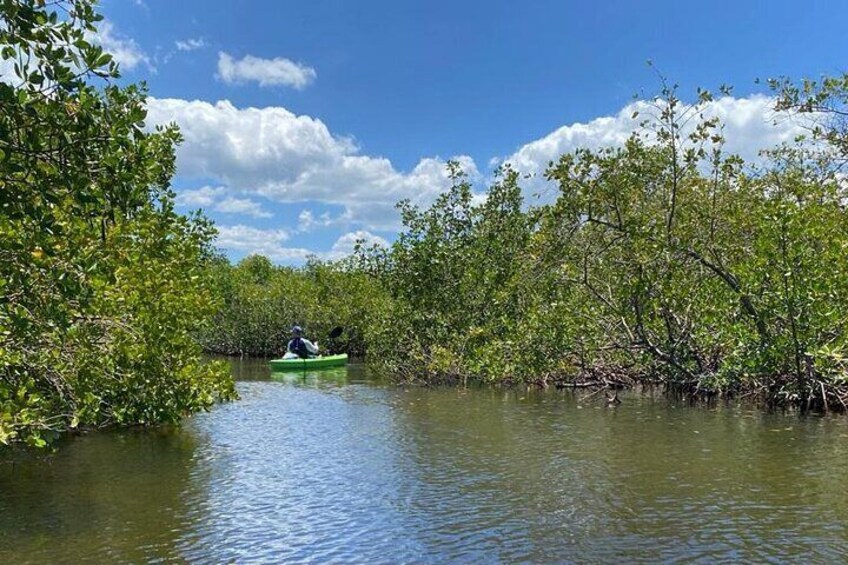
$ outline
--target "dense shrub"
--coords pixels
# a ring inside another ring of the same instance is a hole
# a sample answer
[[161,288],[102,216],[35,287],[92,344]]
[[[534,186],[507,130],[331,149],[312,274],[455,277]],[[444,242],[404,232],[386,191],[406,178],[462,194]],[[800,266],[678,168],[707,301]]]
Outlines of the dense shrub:
[[233,382],[222,365],[203,363],[194,336],[217,307],[203,276],[215,230],[202,217],[183,217],[173,212],[173,194],[167,185],[174,170],[174,145],[180,138],[174,127],[144,132],[145,96],[140,87],[96,86],[90,81],[118,76],[111,57],[85,39],[99,19],[90,0],[42,2],[31,0],[1,0],[0,47],[4,61],[15,60],[15,76],[0,84],[0,371],[0,443],[22,440],[39,446],[66,429],[169,422],[234,395]]
[[[840,169],[846,158],[842,117],[848,82],[832,80],[793,89],[790,82],[779,83],[779,109],[818,113],[812,138],[771,150],[756,167],[723,152],[720,124],[700,113],[712,95],[702,91],[698,103],[684,106],[669,87],[653,104],[656,111],[622,148],[576,151],[551,164],[547,177],[560,191],[555,203],[531,209],[522,206],[517,175],[507,169],[489,190],[485,203],[474,205],[468,182],[455,170],[453,188],[425,211],[402,205],[405,229],[389,251],[359,255],[364,269],[374,273],[392,300],[367,340],[374,364],[399,378],[430,382],[442,380],[520,381],[537,383],[582,381],[627,383],[649,379],[691,391],[716,392],[760,389],[768,400],[822,407],[845,405],[848,388],[848,339],[845,334],[848,311],[846,184]],[[820,118],[829,110],[835,119],[828,123]]]
[[[290,328],[296,324],[302,326],[310,338],[318,341],[322,350],[344,351],[355,357],[362,357],[366,353],[363,333],[374,313],[380,311],[384,293],[372,278],[342,262],[330,264],[313,261],[301,268],[273,266],[267,258],[253,255],[232,266],[224,259],[219,259],[211,268],[209,277],[223,303],[211,324],[199,337],[207,352],[227,355],[272,357],[282,354],[290,337]],[[342,335],[331,343],[327,341],[328,333],[339,325],[345,329]]]

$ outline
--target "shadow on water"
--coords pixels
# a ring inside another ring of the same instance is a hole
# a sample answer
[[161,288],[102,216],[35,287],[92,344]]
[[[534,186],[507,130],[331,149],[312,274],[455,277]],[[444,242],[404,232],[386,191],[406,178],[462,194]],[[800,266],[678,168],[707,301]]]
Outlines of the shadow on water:
[[812,557],[829,562],[848,554],[848,506],[840,476],[833,471],[848,454],[848,428],[842,419],[789,417],[729,407],[706,410],[677,405],[661,398],[627,397],[620,408],[607,408],[602,400],[581,401],[581,395],[528,392],[439,390],[426,392],[410,391],[397,418],[403,421],[408,457],[417,479],[404,482],[411,513],[420,517],[419,528],[429,548],[448,560],[470,555],[485,561],[494,557],[508,561],[555,562],[570,558],[612,561],[623,555],[632,560],[762,560]]
[[284,383],[298,385],[316,385],[320,383],[326,384],[345,385],[348,381],[348,371],[347,367],[324,369],[318,371],[312,370],[285,372],[273,372],[269,375],[271,380]]
[[176,559],[180,555],[178,542],[181,532],[192,527],[188,504],[196,494],[196,438],[171,428],[97,433],[67,441],[54,453],[45,454],[24,450],[15,450],[0,457],[0,563],[42,562],[77,562],[87,559],[129,562]]

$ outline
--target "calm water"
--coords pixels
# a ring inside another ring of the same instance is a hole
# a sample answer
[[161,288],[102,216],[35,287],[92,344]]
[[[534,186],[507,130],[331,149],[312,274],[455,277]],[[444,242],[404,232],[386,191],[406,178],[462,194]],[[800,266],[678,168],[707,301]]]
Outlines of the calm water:
[[68,441],[55,454],[9,453],[0,454],[0,563],[185,561],[196,562],[517,562],[712,561],[831,562],[848,560],[848,418],[799,417],[735,408],[692,408],[659,397],[624,396],[622,406],[608,409],[600,397],[585,398],[587,393],[401,389],[369,382],[359,369],[273,381],[262,364],[246,363],[235,366],[242,400],[192,418],[179,429],[94,434]]

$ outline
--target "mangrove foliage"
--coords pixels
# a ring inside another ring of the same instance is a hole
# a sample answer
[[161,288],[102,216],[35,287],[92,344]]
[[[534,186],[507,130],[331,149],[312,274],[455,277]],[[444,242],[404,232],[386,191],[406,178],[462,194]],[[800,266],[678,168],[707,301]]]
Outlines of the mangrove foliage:
[[[706,111],[714,95],[701,90],[695,103],[683,103],[672,85],[644,104],[644,122],[622,146],[574,151],[551,162],[544,179],[528,179],[504,165],[483,193],[451,163],[452,186],[427,208],[398,203],[404,227],[389,248],[359,246],[353,256],[331,264],[314,260],[299,268],[275,266],[265,257],[251,256],[234,265],[214,249],[215,228],[202,214],[178,215],[170,186],[180,134],[175,127],[147,128],[144,86],[119,86],[117,64],[91,38],[100,19],[93,0],[0,0],[0,54],[5,72],[0,91],[0,443],[22,441],[41,446],[64,430],[170,422],[236,394],[224,365],[202,361],[201,353],[274,357],[283,351],[291,325],[299,324],[327,350],[345,351],[400,382],[518,383],[537,386],[626,386],[650,382],[694,394],[756,394],[771,403],[822,409],[845,408],[848,401],[848,185],[843,169],[848,157],[848,75],[798,83],[786,79],[772,80],[776,119],[796,119],[808,125],[808,134],[747,161],[725,151],[722,124]],[[527,201],[528,184],[546,183],[548,199]],[[324,338],[334,326],[345,326],[343,337],[329,344]]]
[[[317,340],[322,351],[346,352],[354,357],[364,357],[366,350],[365,334],[368,320],[385,306],[386,296],[379,284],[364,272],[350,267],[349,262],[324,263],[314,260],[299,268],[274,266],[265,256],[252,255],[232,266],[225,257],[219,257],[210,264],[207,277],[222,306],[214,314],[213,320],[198,336],[207,352],[221,355],[275,357],[285,353],[292,326],[296,324],[305,328],[311,339]],[[346,331],[330,343],[326,337],[338,325]]]
[[794,86],[789,81],[771,83],[778,93],[777,110],[795,110],[781,119],[813,118],[809,136],[766,152],[756,164],[724,152],[721,124],[703,114],[713,95],[702,91],[696,104],[684,105],[670,85],[650,105],[650,114],[622,147],[575,151],[550,164],[546,177],[559,191],[551,204],[527,208],[521,203],[518,174],[506,168],[488,192],[485,203],[474,205],[467,181],[458,174],[453,188],[427,211],[403,207],[406,230],[383,256],[362,256],[392,298],[392,306],[374,326],[383,332],[368,342],[375,363],[407,378],[501,381],[629,384],[651,380],[691,392],[761,392],[770,402],[844,408],[848,393],[848,337],[845,330],[848,313],[848,187],[841,169],[846,157],[844,129],[846,78]]
[[278,268],[255,256],[228,270],[225,307],[207,342],[216,352],[264,354],[280,351],[290,323],[308,324],[319,335],[336,323],[354,327],[352,348],[374,368],[398,380],[418,382],[479,382],[619,386],[650,382],[694,394],[756,394],[771,403],[826,409],[848,403],[848,260],[848,190],[842,168],[848,154],[844,122],[848,77],[812,82],[773,81],[776,119],[795,119],[810,125],[809,134],[763,153],[755,163],[725,151],[721,123],[704,112],[714,95],[700,90],[695,104],[684,104],[670,85],[647,104],[643,123],[621,147],[570,152],[549,165],[546,177],[553,199],[528,206],[520,174],[505,166],[481,199],[456,163],[450,166],[454,185],[426,209],[399,203],[404,228],[390,248],[360,248],[354,257],[336,265],[312,264],[302,269]]
[[212,258],[213,227],[202,217],[176,214],[169,181],[174,172],[174,146],[181,138],[174,127],[145,130],[145,91],[139,86],[117,86],[118,69],[111,56],[89,40],[100,18],[90,0],[61,1],[1,0],[0,51],[3,63],[14,70],[0,81],[0,391],[0,444],[20,440],[40,447],[64,430],[171,422],[235,394],[231,377],[223,365],[203,363],[196,335],[217,309],[217,299],[204,277]]

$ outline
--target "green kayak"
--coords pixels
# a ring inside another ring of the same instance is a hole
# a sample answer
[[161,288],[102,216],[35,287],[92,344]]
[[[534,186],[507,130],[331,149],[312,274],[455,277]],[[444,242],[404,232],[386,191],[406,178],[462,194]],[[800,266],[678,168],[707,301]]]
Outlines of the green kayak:
[[347,354],[338,354],[313,358],[303,359],[276,359],[270,361],[271,370],[276,372],[283,371],[301,371],[345,366],[348,358]]

